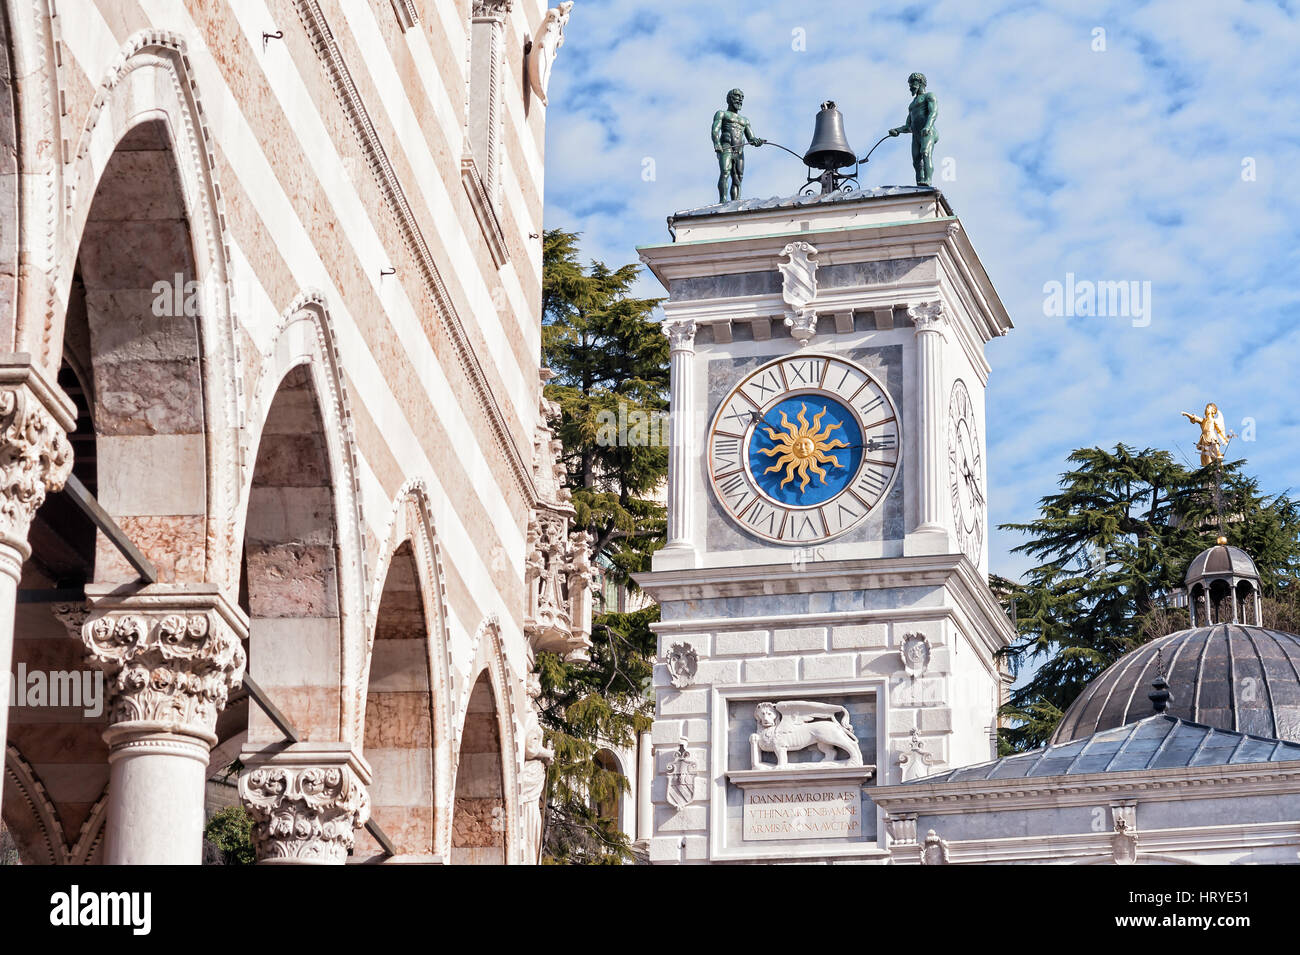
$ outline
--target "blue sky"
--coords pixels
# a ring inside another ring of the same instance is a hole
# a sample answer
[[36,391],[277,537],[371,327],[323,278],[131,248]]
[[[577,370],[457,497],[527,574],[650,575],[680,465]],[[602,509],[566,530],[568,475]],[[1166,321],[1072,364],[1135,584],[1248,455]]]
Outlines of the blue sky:
[[[716,169],[707,129],[728,88],[741,86],[756,134],[803,152],[819,102],[833,98],[844,114],[848,140],[860,154],[906,114],[908,73],[924,71],[939,104],[936,178],[946,158],[956,178],[941,182],[1017,327],[985,351],[993,368],[988,395],[991,523],[1030,519],[1075,446],[1126,444],[1166,448],[1192,460],[1197,430],[1178,414],[1216,400],[1234,431],[1253,418],[1255,441],[1233,441],[1229,457],[1243,456],[1268,491],[1300,490],[1300,374],[1300,188],[1300,4],[1261,2],[1048,3],[801,4],[755,0],[708,3],[577,0],[552,77],[547,139],[546,225],[581,231],[585,255],[616,265],[636,260],[635,245],[666,241],[665,215],[716,200]],[[1065,281],[1068,272],[1078,280],[1151,282],[1150,323],[1119,317],[1046,316],[1044,283]],[[795,192],[804,167],[780,150],[749,150],[744,193],[762,197]],[[906,138],[882,144],[863,175],[863,185],[912,183]],[[1030,562],[1008,552],[1019,536],[992,531],[991,570],[1017,577]],[[664,294],[647,272],[641,293]]]

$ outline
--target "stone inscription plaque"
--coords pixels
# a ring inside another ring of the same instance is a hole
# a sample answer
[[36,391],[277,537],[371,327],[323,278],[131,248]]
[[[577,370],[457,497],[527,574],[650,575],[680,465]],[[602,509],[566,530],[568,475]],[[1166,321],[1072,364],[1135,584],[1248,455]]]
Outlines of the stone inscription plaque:
[[861,815],[861,790],[857,787],[831,784],[770,787],[747,787],[744,791],[742,838],[746,841],[843,838],[859,836],[862,832]]

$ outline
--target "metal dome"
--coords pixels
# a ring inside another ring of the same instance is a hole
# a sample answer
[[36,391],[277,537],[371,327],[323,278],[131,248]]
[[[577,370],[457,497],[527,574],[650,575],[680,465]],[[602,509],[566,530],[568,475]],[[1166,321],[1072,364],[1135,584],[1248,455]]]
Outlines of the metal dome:
[[1253,559],[1242,549],[1228,545],[1220,538],[1221,542],[1204,550],[1191,561],[1185,576],[1185,584],[1189,588],[1199,581],[1227,578],[1245,579],[1258,583],[1259,574]]
[[1158,671],[1158,652],[1171,695],[1166,714],[1217,728],[1271,738],[1300,741],[1300,636],[1259,627],[1222,624],[1180,631],[1158,639],[1126,654],[1090,683],[1066,711],[1050,742],[1063,743],[1145,718],[1154,712],[1149,694]]

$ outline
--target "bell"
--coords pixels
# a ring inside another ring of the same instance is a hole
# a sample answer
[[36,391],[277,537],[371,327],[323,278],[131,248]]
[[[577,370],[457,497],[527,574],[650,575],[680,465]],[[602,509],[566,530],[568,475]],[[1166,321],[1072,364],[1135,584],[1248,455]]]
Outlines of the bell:
[[847,142],[844,132],[842,115],[833,101],[825,101],[816,117],[814,136],[810,145],[804,156],[804,161],[809,167],[826,170],[833,170],[856,163],[856,155]]

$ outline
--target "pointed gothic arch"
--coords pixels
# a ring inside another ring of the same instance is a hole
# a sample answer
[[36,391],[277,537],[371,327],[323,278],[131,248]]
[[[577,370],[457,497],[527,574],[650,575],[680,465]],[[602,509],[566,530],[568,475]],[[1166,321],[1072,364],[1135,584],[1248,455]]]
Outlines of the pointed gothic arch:
[[364,686],[366,695],[359,709],[366,717],[361,737],[373,772],[371,790],[372,814],[403,854],[448,856],[452,838],[452,729],[454,712],[445,578],[439,541],[425,484],[413,478],[399,490],[372,583],[368,624],[369,642]]
[[457,737],[452,842],[449,860],[454,864],[516,864],[522,860],[518,765],[520,760],[520,743],[516,731],[519,706],[511,686],[499,621],[492,615],[481,623],[476,633],[474,663],[463,689],[460,732]]
[[[316,624],[317,642],[295,660],[281,654],[287,641],[261,641],[255,627],[250,639],[249,673],[257,680],[261,666],[274,665],[278,682],[262,682],[269,693],[276,687],[295,697],[304,725],[316,726],[311,738],[360,743],[366,634],[365,551],[351,413],[327,303],[322,293],[310,290],[300,293],[285,310],[267,353],[262,356],[247,416],[254,425],[245,431],[246,467],[241,497],[245,504],[235,528],[245,550],[245,590],[251,618],[260,616],[255,601],[271,596],[272,590],[258,594],[258,567],[250,555],[250,541],[270,574],[260,579],[265,583],[288,572],[284,561],[298,562],[301,571],[317,573],[318,599],[297,607],[262,605],[262,619],[330,621]],[[289,445],[311,435],[311,472],[290,473],[301,461]],[[307,569],[300,564],[309,549],[327,563]],[[266,725],[249,733],[254,743],[275,737]],[[309,655],[315,650],[328,650],[330,674],[323,673],[322,661]],[[328,541],[320,540],[321,520],[328,523]],[[272,488],[295,488],[295,493],[272,492]],[[263,635],[279,626],[262,625]],[[266,525],[264,517],[284,514]],[[258,661],[258,643],[262,643],[263,660]],[[261,718],[250,713],[254,727]]]

